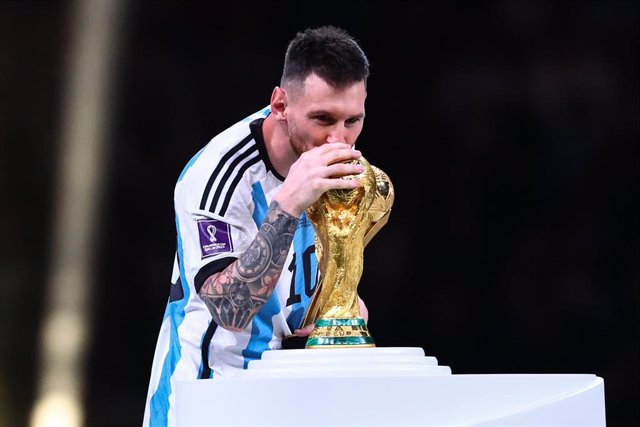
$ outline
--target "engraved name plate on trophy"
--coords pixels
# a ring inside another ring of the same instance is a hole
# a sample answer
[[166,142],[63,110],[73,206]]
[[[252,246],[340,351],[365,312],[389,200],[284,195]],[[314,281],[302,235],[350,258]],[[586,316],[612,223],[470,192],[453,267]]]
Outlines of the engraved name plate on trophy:
[[364,248],[374,236],[387,222],[394,199],[394,189],[388,176],[381,169],[369,164],[365,157],[355,160],[366,168],[363,173],[346,177],[343,179],[358,179],[361,183],[360,187],[350,190],[329,190],[307,209],[307,215],[315,227],[316,233],[316,248],[321,280],[314,294],[304,321],[304,325],[314,323],[315,326],[306,343],[306,348],[349,347],[375,347],[374,342],[360,313],[357,289],[362,273]]

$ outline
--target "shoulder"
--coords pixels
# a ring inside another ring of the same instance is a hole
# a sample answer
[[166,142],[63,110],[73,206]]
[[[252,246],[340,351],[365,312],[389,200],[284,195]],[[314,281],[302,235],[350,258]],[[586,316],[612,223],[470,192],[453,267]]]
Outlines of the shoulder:
[[270,111],[263,109],[245,118],[214,137],[187,163],[178,179],[175,190],[176,200],[197,197],[199,205],[209,204],[216,193],[239,181],[248,169],[257,167],[263,160],[254,134],[251,129],[250,123],[267,115]]
[[201,173],[211,173],[216,166],[235,158],[241,155],[251,148],[257,146],[251,131],[250,123],[255,120],[266,117],[271,112],[268,106],[239,121],[214,137],[186,164],[178,179],[178,184],[185,179],[196,177]]

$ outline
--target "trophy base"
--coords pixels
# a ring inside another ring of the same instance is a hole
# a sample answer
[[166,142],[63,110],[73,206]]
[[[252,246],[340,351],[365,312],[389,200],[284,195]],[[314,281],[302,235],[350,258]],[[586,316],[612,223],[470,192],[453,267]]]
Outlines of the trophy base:
[[353,348],[362,347],[375,347],[375,344],[369,332],[364,319],[360,318],[353,318],[351,319],[320,319],[316,321],[314,329],[307,341],[305,348],[324,348],[347,347]]

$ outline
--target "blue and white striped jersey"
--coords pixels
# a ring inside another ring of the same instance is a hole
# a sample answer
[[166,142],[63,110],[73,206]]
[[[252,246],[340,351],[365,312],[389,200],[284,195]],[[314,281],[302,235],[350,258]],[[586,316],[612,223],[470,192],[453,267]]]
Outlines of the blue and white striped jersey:
[[175,189],[175,217],[177,233],[177,247],[169,299],[161,326],[153,363],[143,426],[166,426],[175,424],[174,381],[232,375],[240,369],[246,369],[249,361],[260,358],[264,351],[281,348],[282,339],[300,326],[314,290],[317,277],[317,262],[314,250],[314,231],[311,222],[302,214],[284,267],[273,294],[243,332],[230,332],[216,325],[198,292],[207,277],[223,269],[238,258],[247,248],[257,233],[271,201],[284,181],[270,164],[262,134],[262,122],[270,112],[268,106],[237,123],[215,137],[189,161],[178,179]]

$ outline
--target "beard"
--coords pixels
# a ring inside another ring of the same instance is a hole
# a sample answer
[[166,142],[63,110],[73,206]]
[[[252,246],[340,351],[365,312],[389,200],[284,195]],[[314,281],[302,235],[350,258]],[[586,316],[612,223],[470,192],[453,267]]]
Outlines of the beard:
[[288,135],[290,145],[298,157],[309,149],[309,144],[305,143],[304,139],[300,137],[297,131],[297,128],[293,120],[289,119],[287,121],[287,137]]

